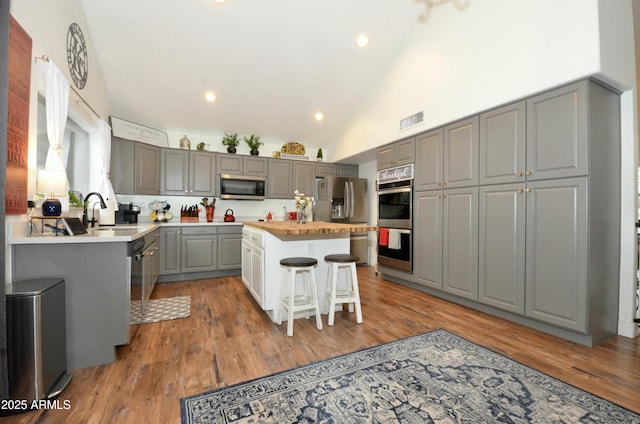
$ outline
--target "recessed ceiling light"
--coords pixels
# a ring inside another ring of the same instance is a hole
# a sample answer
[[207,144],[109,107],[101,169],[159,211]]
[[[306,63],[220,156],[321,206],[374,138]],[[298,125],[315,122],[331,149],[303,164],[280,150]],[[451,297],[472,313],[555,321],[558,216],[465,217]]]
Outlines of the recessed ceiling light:
[[363,34],[360,34],[356,39],[356,46],[362,48],[367,46],[369,41],[367,36]]
[[211,92],[207,92],[205,95],[205,99],[210,102],[214,102],[216,100],[216,96],[215,93]]
[[321,121],[325,118],[324,117],[323,113],[319,112],[315,114],[315,117],[314,115],[316,121]]
[[222,5],[227,3],[227,0],[214,0],[215,3],[218,4]]

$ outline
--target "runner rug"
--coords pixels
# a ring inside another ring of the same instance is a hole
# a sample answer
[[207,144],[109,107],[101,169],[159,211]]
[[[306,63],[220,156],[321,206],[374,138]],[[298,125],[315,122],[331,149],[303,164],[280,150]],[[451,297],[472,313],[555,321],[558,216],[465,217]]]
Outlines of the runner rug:
[[443,330],[436,331],[381,345],[250,381],[181,399],[182,424],[209,423],[461,423],[640,423],[640,415],[555,379]]
[[190,296],[180,296],[176,297],[149,300],[145,305],[145,311],[141,314],[140,301],[132,301],[130,311],[130,322],[133,324],[143,324],[169,320],[190,317]]

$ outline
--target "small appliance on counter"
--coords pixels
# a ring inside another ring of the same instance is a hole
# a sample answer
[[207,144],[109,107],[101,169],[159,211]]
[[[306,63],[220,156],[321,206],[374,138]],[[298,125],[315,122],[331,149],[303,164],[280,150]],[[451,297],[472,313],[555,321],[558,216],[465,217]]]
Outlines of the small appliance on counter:
[[138,216],[140,213],[140,207],[132,204],[133,203],[118,203],[118,209],[115,213],[116,224],[127,224],[138,223]]

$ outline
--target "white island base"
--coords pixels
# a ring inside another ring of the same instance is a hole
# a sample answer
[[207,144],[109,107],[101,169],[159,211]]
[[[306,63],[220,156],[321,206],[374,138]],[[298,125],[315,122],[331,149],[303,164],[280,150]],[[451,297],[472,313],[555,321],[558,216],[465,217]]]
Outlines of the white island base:
[[[350,232],[287,235],[275,234],[244,225],[243,234],[242,280],[248,288],[253,296],[274,323],[276,320],[276,314],[280,304],[280,293],[285,271],[280,265],[280,260],[287,257],[311,257],[317,259],[318,263],[315,273],[320,308],[322,314],[327,314],[329,310],[327,288],[328,265],[324,260],[324,256],[332,254],[348,254],[350,250]],[[303,276],[298,276],[296,281],[302,281]],[[282,319],[286,320],[286,314],[282,314]],[[341,310],[341,306],[337,305],[336,310]],[[303,311],[300,316],[307,316]]]

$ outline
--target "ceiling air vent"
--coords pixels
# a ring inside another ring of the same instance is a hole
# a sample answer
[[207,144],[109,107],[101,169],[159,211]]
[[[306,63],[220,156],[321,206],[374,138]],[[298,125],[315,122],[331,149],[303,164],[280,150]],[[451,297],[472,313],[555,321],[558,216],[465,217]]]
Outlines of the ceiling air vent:
[[411,127],[422,123],[423,121],[423,111],[422,111],[401,120],[400,123],[400,131],[404,130]]

